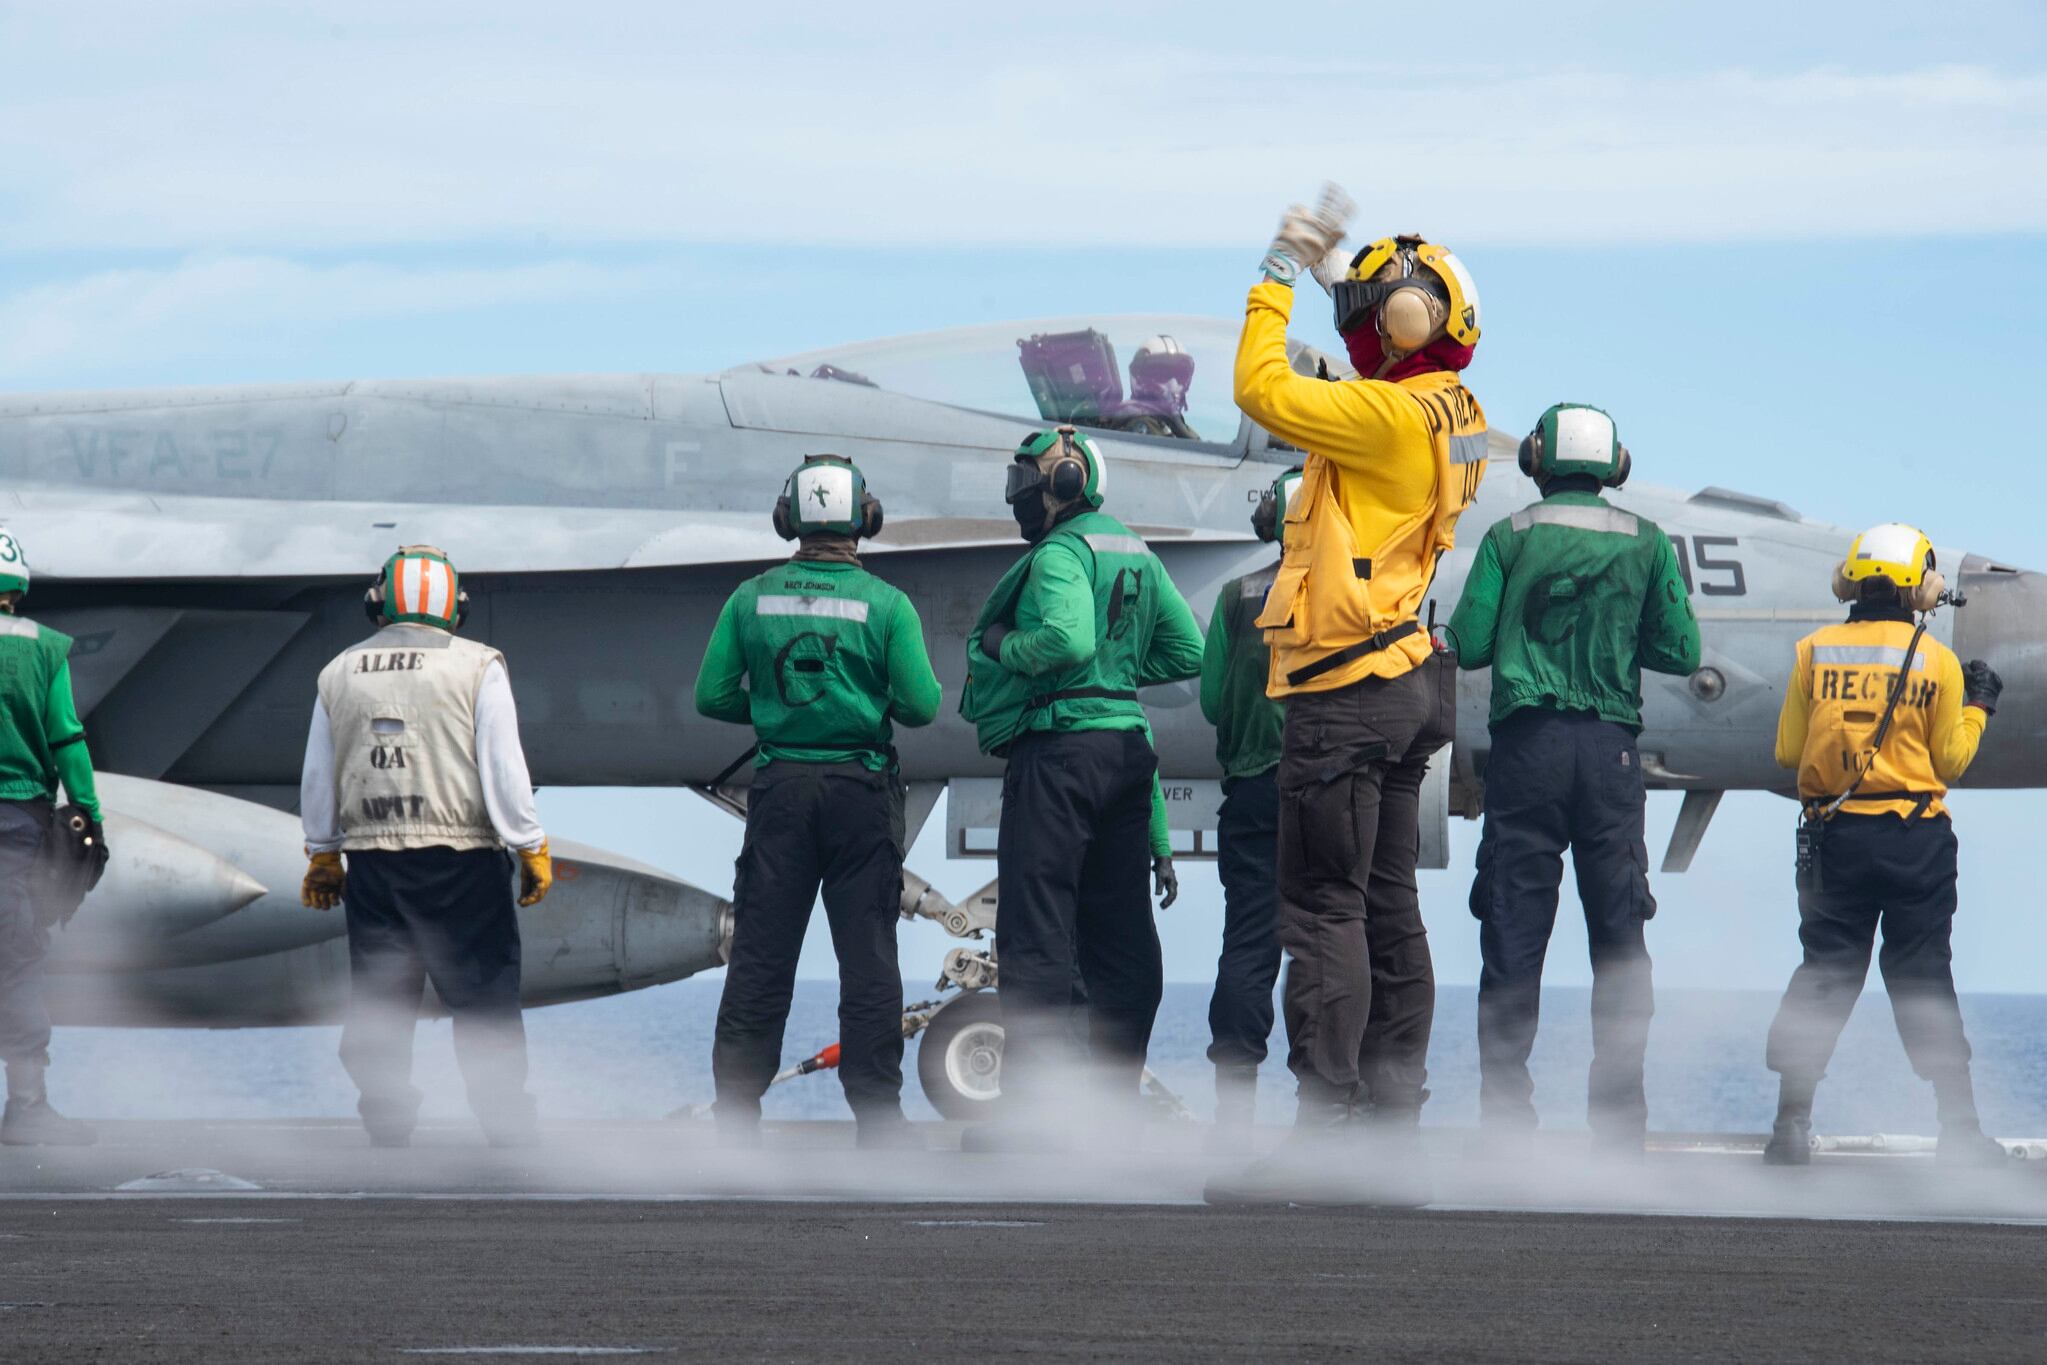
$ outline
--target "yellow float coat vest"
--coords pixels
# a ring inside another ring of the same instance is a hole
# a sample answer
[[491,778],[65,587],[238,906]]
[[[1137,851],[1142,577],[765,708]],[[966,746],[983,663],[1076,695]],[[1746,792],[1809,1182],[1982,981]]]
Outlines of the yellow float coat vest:
[[1865,767],[1869,772],[1841,812],[1851,814],[1892,813],[1909,818],[1942,815],[1948,784],[1959,779],[1974,757],[1984,726],[1984,711],[1964,705],[1963,672],[1953,651],[1929,635],[1920,638],[1891,726],[1873,760],[1870,745],[1902,666],[1915,627],[1907,621],[1871,620],[1827,626],[1800,641],[1782,712],[1776,746],[1779,765],[1797,768],[1800,800],[1824,803],[1846,791]]
[[1373,545],[1358,545],[1354,518],[1346,505],[1346,472],[1337,462],[1311,452],[1302,479],[1287,507],[1283,558],[1263,613],[1256,619],[1272,651],[1269,696],[1330,690],[1370,677],[1396,677],[1427,660],[1433,646],[1418,616],[1440,556],[1453,547],[1456,521],[1475,498],[1487,464],[1486,418],[1478,402],[1452,373],[1431,373],[1398,384],[1425,421],[1435,468],[1434,493]]

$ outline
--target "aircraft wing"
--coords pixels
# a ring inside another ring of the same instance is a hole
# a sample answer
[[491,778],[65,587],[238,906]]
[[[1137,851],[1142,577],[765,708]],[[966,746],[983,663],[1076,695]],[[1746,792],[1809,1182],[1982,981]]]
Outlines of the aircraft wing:
[[[402,543],[431,543],[444,548],[467,575],[654,568],[773,561],[791,552],[760,513],[516,506],[320,502],[54,492],[13,494],[9,524],[32,552],[38,575],[67,581],[196,580],[360,577]],[[863,548],[872,553],[902,553],[983,545],[1017,545],[1016,527],[1010,519],[922,518],[893,523]],[[1249,540],[1243,533],[1196,532],[1185,527],[1141,525],[1139,534],[1176,543]]]

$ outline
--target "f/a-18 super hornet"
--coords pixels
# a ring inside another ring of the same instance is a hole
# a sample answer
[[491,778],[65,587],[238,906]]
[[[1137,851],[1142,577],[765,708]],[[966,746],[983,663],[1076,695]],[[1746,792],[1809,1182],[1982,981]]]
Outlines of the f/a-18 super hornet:
[[[61,940],[53,983],[60,1017],[76,1022],[236,1026],[330,1019],[346,991],[341,920],[298,906],[297,777],[318,668],[364,633],[361,591],[396,544],[434,542],[461,567],[474,604],[465,631],[507,652],[534,779],[542,785],[689,786],[736,807],[750,734],[694,715],[691,683],[718,609],[735,584],[786,553],[767,512],[801,455],[829,450],[857,459],[888,509],[868,562],[919,606],[942,682],[957,696],[967,632],[987,591],[1021,549],[1001,498],[1007,457],[1027,430],[1060,420],[1091,427],[1111,468],[1113,510],[1149,542],[1199,612],[1225,580],[1269,560],[1246,515],[1278,470],[1302,458],[1237,413],[1229,393],[1236,324],[1202,317],[1135,316],[979,326],[842,347],[713,373],[272,384],[0,397],[0,513],[36,567],[30,613],[74,637],[73,679],[105,787],[116,865]],[[1647,678],[1643,762],[1650,784],[1687,793],[1666,867],[1687,863],[1723,791],[1785,787],[1771,754],[1779,686],[1795,638],[1839,613],[1826,588],[1846,535],[1762,496],[1630,486],[1615,499],[1668,529],[1704,628],[1704,664],[1688,679]],[[670,981],[719,965],[731,907],[718,896],[607,853],[560,844],[562,884],[526,921],[529,1000],[555,1003]],[[1940,613],[1933,630],[1965,656],[1987,658],[2006,678],[1998,735],[1968,774],[1971,786],[2035,786],[2047,768],[2047,659],[2030,640],[2047,604],[2040,576],[1943,548],[1966,609]],[[948,853],[992,856],[997,769],[948,706],[938,724],[899,737],[913,823],[922,824],[946,789]],[[1211,734],[1184,683],[1147,695],[1180,850],[1210,852],[1217,788]],[[1446,858],[1449,814],[1476,814],[1487,755],[1485,679],[1464,677],[1457,742],[1432,778],[1425,855]],[[1481,528],[1535,497],[1513,463],[1514,439],[1492,433],[1490,471],[1424,610],[1447,619]],[[992,924],[991,894],[952,906],[911,876],[905,904],[973,937]],[[954,1087],[971,1091],[989,1056],[960,1026],[947,1029]],[[970,989],[989,983],[987,954],[963,947],[947,963],[947,982]],[[1342,374],[1342,364],[1296,344],[1297,370]]]

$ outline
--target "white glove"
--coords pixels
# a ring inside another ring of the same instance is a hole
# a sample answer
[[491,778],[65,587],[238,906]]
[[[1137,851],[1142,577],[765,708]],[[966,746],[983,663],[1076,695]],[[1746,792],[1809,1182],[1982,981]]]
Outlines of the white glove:
[[1355,204],[1340,186],[1331,182],[1325,184],[1314,210],[1293,204],[1283,215],[1280,225],[1261,266],[1268,277],[1289,285],[1293,284],[1302,269],[1322,263],[1343,239],[1356,210]]

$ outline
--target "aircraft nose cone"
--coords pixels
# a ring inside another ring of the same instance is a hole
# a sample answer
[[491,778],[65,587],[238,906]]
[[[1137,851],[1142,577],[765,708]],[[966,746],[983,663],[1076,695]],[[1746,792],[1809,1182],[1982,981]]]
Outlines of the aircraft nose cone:
[[2047,574],[2012,569],[1974,555],[1965,558],[1958,585],[1967,603],[1954,609],[1954,647],[1961,660],[1984,659],[2001,676],[2005,686],[1995,715],[1967,779],[1969,786],[2047,786]]

